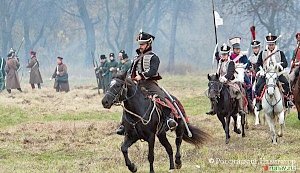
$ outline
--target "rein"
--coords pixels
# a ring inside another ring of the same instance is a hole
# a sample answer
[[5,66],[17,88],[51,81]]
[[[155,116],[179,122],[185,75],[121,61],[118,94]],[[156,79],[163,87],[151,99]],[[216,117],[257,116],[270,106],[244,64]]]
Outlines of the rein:
[[[136,124],[140,122],[144,125],[146,126],[147,125],[151,122],[153,115],[153,114],[156,110],[158,116],[158,120],[157,131],[158,134],[159,130],[159,125],[161,121],[161,114],[155,102],[155,97],[152,99],[146,111],[142,116],[138,114],[131,111],[125,107],[123,103],[133,98],[136,94],[138,89],[138,85],[135,85],[135,89],[133,94],[131,96],[127,96],[127,83],[124,81],[117,79],[116,78],[117,81],[122,83],[123,85],[122,89],[118,92],[113,88],[114,90],[117,94],[112,93],[114,92],[108,91],[106,93],[114,98],[113,103],[114,101],[114,105],[122,107],[124,111],[137,118],[138,118],[138,121],[134,122],[132,122],[126,118],[126,114],[125,116],[125,120],[134,127],[135,127]],[[149,114],[149,118],[147,119],[144,118],[144,117]],[[120,100],[121,96],[126,97],[122,100]]]

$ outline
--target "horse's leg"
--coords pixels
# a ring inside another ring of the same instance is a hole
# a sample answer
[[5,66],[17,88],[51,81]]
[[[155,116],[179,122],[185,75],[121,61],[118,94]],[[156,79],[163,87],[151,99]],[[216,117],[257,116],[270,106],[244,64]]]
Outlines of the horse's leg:
[[229,137],[230,139],[229,131],[230,119],[231,119],[230,115],[227,115],[226,120],[225,130],[226,136],[226,141],[225,141],[227,145],[229,142]]
[[272,142],[273,144],[277,144],[276,134],[275,132],[274,119],[276,119],[270,116],[272,115],[266,114],[265,113],[265,117],[269,126],[271,135]]
[[137,139],[129,139],[128,136],[125,136],[124,142],[123,143],[121,147],[121,150],[125,159],[125,161],[126,165],[131,172],[137,172],[137,168],[134,163],[131,162],[128,156],[128,149],[131,145],[137,141]]
[[219,120],[222,124],[222,126],[225,132],[225,123],[226,125],[225,120],[225,116],[224,118],[223,114],[217,114],[217,116]]
[[175,163],[175,165],[176,169],[180,169],[182,165],[181,158],[181,154],[180,150],[183,136],[184,131],[184,127],[185,128],[182,120],[180,120],[179,124],[178,122],[178,127],[176,129],[176,141],[175,139],[176,146]]
[[236,114],[232,116],[232,117],[234,121],[234,132],[238,133],[236,134],[241,134],[241,130],[239,129],[237,125],[239,124],[238,120],[239,118],[239,114]]
[[283,130],[285,115],[285,111],[282,111],[279,115],[279,119],[280,129],[278,135],[280,137],[284,136],[283,135]]
[[245,137],[245,126],[247,119],[246,118],[246,114],[242,114],[240,115],[241,117],[242,131],[242,137]]
[[[235,115],[237,117],[234,119],[235,123],[233,124],[237,125],[237,129],[239,129],[240,131],[241,127],[241,118],[238,113]],[[233,116],[233,118],[234,118],[234,117]]]
[[163,145],[166,150],[167,153],[169,157],[170,164],[170,168],[169,170],[170,172],[174,170],[175,169],[173,156],[173,152],[172,147],[168,140],[166,136],[166,133],[160,133],[162,134],[158,135],[159,140],[162,145]]
[[154,160],[154,150],[155,138],[155,134],[150,134],[149,138],[148,139],[148,160],[150,164],[150,173],[154,173],[154,168],[153,164]]

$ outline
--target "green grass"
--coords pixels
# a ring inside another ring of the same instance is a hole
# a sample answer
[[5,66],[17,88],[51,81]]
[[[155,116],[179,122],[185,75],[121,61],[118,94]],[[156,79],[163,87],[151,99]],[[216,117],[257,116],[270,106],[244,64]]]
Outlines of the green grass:
[[[84,111],[80,111],[56,113],[39,113],[39,109],[31,110],[14,106],[2,105],[0,109],[0,172],[98,172],[111,173],[128,172],[120,148],[124,137],[113,134],[120,120],[121,109],[104,110],[104,109]],[[217,172],[262,172],[262,167],[266,164],[232,164],[210,163],[210,159],[233,160],[257,160],[261,159],[268,160],[295,160],[297,165],[300,166],[300,147],[299,143],[300,129],[300,123],[295,112],[287,115],[283,138],[279,138],[279,145],[271,145],[268,126],[254,127],[254,117],[249,114],[248,119],[250,127],[246,132],[246,137],[242,138],[230,130],[231,138],[230,143],[226,146],[224,132],[219,121],[216,116],[208,116],[204,114],[209,108],[209,102],[203,93],[207,86],[206,76],[166,76],[160,83],[171,92],[178,96],[190,118],[190,122],[203,130],[212,136],[212,140],[201,148],[197,149],[193,146],[184,142],[181,149],[183,165],[181,170],[175,171],[180,173]],[[146,142],[137,141],[129,150],[130,159],[138,165],[138,172],[148,172],[149,166],[147,158],[148,147]],[[168,168],[168,159],[165,150],[157,140],[155,147],[155,172],[166,172]],[[174,149],[175,134],[168,133],[169,139]]]

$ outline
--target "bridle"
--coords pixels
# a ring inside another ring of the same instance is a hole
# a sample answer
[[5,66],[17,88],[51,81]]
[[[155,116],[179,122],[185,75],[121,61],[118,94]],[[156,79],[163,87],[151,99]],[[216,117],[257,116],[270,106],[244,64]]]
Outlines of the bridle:
[[[209,89],[208,97],[212,98],[210,96],[210,91],[213,89],[215,91],[217,91],[216,97],[219,98],[220,98],[220,94],[222,89],[223,89],[223,83],[222,83],[218,81],[209,81],[209,87],[208,91]],[[215,88],[211,88],[212,86],[216,86],[215,85],[219,86],[217,88],[217,90],[215,90]]]
[[115,80],[117,82],[122,84],[122,88],[118,91],[114,88],[113,87],[109,88],[112,89],[116,92],[114,93],[109,90],[107,90],[106,94],[107,94],[113,97],[114,98],[113,100],[113,104],[118,105],[120,105],[122,102],[127,101],[134,97],[136,95],[138,87],[139,86],[135,85],[135,89],[134,93],[130,96],[127,95],[128,87],[128,83],[120,79],[114,78],[116,79],[112,79]]

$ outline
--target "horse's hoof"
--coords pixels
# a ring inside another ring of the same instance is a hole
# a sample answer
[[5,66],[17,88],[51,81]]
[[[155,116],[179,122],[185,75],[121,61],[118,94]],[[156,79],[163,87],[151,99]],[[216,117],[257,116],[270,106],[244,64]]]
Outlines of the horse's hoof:
[[249,125],[247,125],[249,124],[245,125],[245,129],[249,129]]
[[137,168],[133,162],[129,168],[130,171],[134,173],[137,172]]
[[282,137],[284,135],[282,133],[278,133],[278,137]]
[[246,135],[244,134],[242,134],[242,137],[246,137]]
[[171,170],[167,171],[171,173],[174,172],[174,169],[170,169]]
[[235,129],[234,132],[238,134],[241,134],[241,130],[239,129]]
[[182,165],[181,163],[179,164],[175,163],[175,168],[177,169],[181,169]]
[[226,139],[225,143],[228,144],[229,144],[229,139]]

